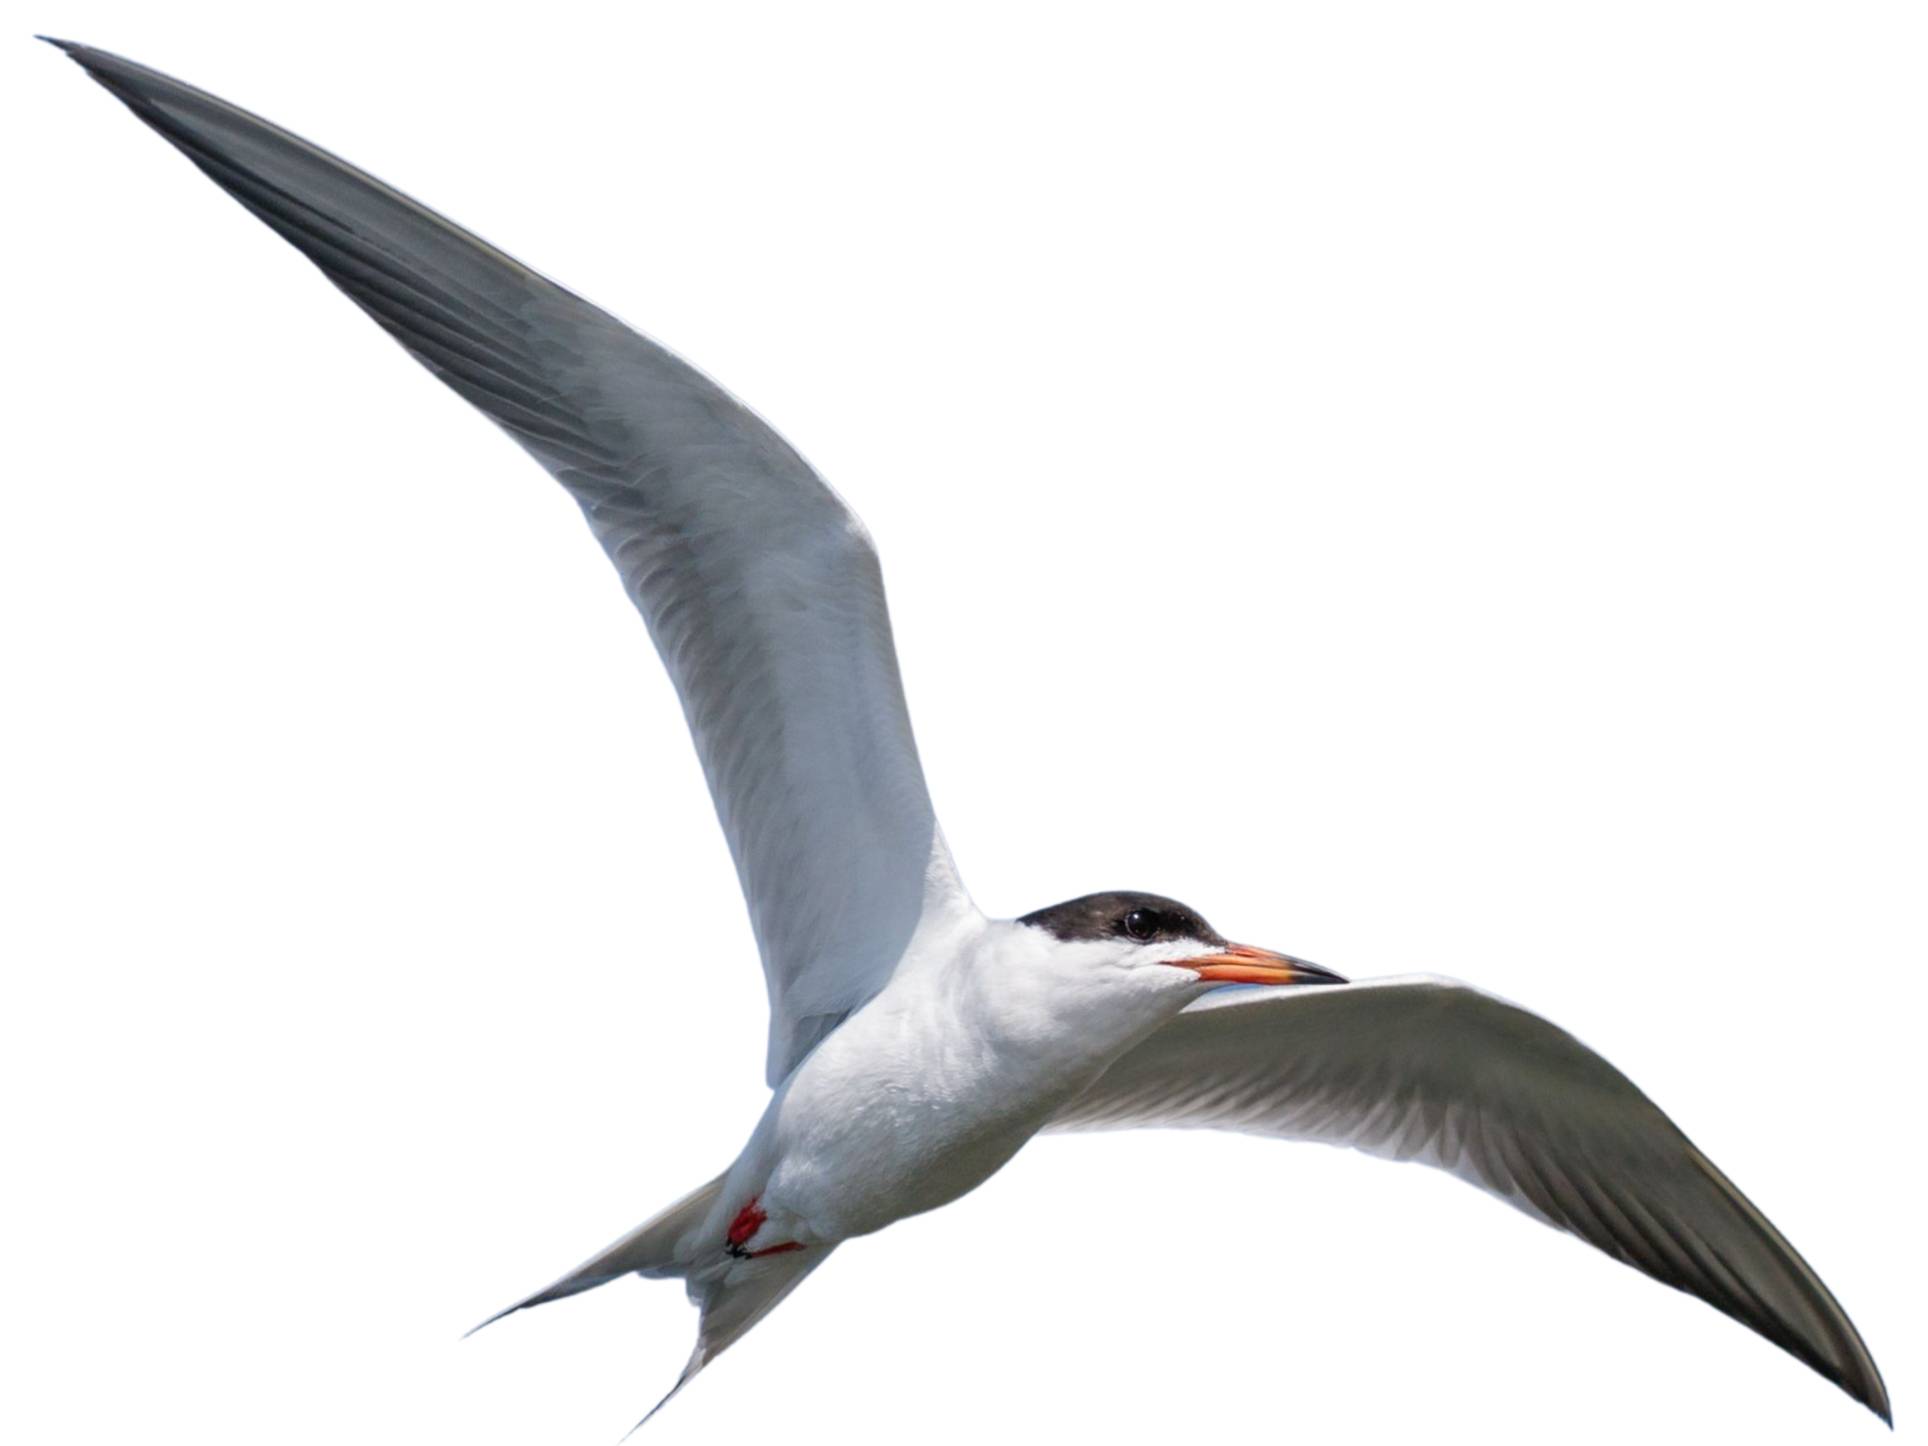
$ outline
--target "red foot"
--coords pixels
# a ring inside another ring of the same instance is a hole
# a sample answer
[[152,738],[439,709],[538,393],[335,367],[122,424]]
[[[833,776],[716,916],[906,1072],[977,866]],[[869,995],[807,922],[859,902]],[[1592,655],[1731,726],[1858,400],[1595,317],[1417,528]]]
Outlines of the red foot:
[[746,1244],[764,1224],[767,1218],[766,1212],[759,1208],[758,1199],[753,1197],[739,1212],[728,1228],[727,1243],[733,1247],[740,1247]]
[[760,1208],[756,1198],[752,1198],[739,1212],[728,1228],[726,1235],[726,1250],[733,1256],[744,1259],[752,1259],[784,1253],[802,1248],[802,1242],[789,1241],[753,1250],[746,1249],[747,1244],[767,1221],[767,1213]]
[[789,1241],[748,1252],[747,1258],[753,1259],[785,1253],[803,1248],[802,1242]]

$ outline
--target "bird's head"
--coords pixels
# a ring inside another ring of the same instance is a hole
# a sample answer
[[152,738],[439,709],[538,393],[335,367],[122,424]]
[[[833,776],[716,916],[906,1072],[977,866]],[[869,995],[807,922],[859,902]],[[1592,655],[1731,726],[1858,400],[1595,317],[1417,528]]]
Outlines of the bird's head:
[[1130,985],[1135,993],[1191,998],[1204,986],[1231,984],[1276,986],[1344,983],[1342,976],[1295,957],[1226,940],[1194,910],[1169,898],[1133,890],[1086,895],[1024,916],[1016,922],[1042,932],[1051,941],[1047,951],[1056,970],[1078,974],[1100,987]]

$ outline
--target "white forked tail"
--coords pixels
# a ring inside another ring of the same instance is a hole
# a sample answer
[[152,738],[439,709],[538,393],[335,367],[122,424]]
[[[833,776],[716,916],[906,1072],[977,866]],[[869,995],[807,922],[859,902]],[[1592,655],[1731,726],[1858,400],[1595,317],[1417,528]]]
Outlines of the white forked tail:
[[689,1360],[668,1393],[631,1430],[640,1428],[721,1352],[756,1325],[829,1256],[835,1244],[806,1247],[769,1256],[737,1258],[719,1250],[688,1271],[688,1295],[700,1310],[698,1339]]
[[740,1257],[730,1254],[720,1231],[714,1241],[702,1239],[700,1230],[714,1207],[725,1178],[721,1174],[655,1216],[549,1286],[503,1309],[471,1329],[470,1335],[514,1312],[586,1291],[632,1273],[652,1278],[685,1278],[689,1298],[700,1310],[698,1339],[689,1361],[668,1394],[637,1425],[644,1423],[721,1352],[748,1331],[827,1258],[834,1245],[808,1247],[760,1257]]
[[677,1266],[678,1244],[701,1224],[721,1188],[723,1177],[719,1176],[662,1211],[554,1283],[490,1316],[465,1334],[470,1335],[514,1312],[580,1293],[632,1273],[654,1277],[683,1276],[687,1269]]

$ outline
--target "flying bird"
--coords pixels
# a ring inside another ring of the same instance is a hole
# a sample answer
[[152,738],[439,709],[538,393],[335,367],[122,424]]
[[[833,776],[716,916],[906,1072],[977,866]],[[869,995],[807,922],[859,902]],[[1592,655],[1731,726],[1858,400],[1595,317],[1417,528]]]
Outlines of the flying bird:
[[697,1341],[670,1397],[850,1240],[951,1202],[988,1179],[1040,1131],[1194,1126],[1334,1144],[1442,1168],[1752,1328],[1891,1421],[1881,1375],[1846,1313],[1784,1237],[1639,1089],[1597,1053],[1535,1014],[1450,979],[1414,976],[1355,982],[1287,954],[1228,941],[1190,906],[1131,890],[1086,896],[1015,918],[987,918],[970,900],[937,822],[912,736],[875,548],[857,517],[781,438],[728,394],[658,344],[386,184],[267,121],[139,64],[75,42],[52,42],[309,261],[419,361],[523,446],[575,499],[641,615],[677,690],[740,879],[767,981],[769,1103],[729,1168],[502,1316],[632,1275],[681,1279],[701,1313]]

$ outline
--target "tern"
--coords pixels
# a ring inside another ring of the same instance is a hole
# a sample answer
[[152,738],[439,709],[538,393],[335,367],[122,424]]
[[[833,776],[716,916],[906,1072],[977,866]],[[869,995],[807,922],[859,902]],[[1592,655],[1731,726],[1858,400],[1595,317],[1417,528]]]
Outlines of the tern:
[[490,1318],[570,1296],[627,1275],[682,1279],[700,1313],[697,1344],[665,1402],[849,1240],[953,1201],[991,1177],[1040,1131],[1195,1126],[1333,1144],[1444,1169],[1747,1325],[1892,1422],[1882,1378],[1854,1326],[1819,1278],[1761,1213],[1626,1076],[1566,1032],[1517,1006],[1447,978],[1410,976],[1351,983],[1301,958],[1227,941],[1192,908],[1149,892],[1096,893],[1011,919],[985,917],[967,894],[935,817],[910,727],[875,548],[857,517],[786,443],[730,395],[656,343],[386,184],[266,121],[151,69],[88,46],[51,40],[234,198],[292,244],[421,363],[523,446],[576,500],[643,619],[679,694],[752,920],[769,996],[768,1106],[728,1168],[554,1283]]

